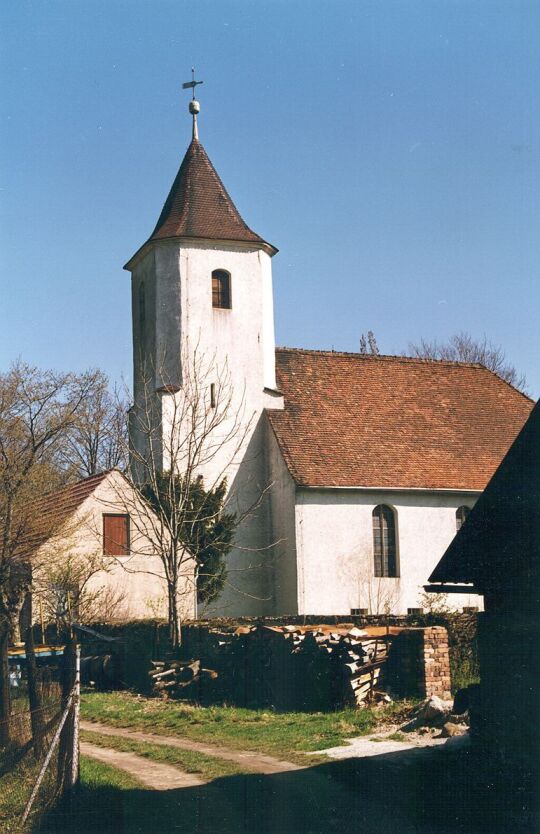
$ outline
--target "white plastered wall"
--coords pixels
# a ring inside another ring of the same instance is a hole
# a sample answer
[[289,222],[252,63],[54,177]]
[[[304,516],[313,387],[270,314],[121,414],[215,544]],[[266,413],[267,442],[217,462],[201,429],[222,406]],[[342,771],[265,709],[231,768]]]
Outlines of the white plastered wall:
[[[268,480],[263,411],[265,407],[282,408],[282,398],[275,394],[275,358],[271,258],[263,249],[235,244],[176,240],[156,244],[133,270],[133,309],[135,401],[140,400],[141,347],[147,352],[146,361],[156,368],[165,368],[165,374],[156,373],[156,388],[161,384],[182,385],[190,371],[195,353],[205,369],[214,365],[221,378],[229,374],[233,395],[229,418],[212,438],[217,450],[200,470],[208,487],[228,477],[228,509],[245,517],[237,530],[235,548],[228,557],[229,581],[218,601],[198,613],[230,615],[263,613],[271,610],[271,563],[268,500],[260,500],[268,486]],[[231,276],[232,309],[217,309],[212,306],[212,271],[227,270]],[[160,394],[165,449],[169,435],[167,421],[181,395]],[[143,340],[136,311],[141,280],[145,282],[147,305],[146,335]],[[235,420],[239,424],[229,441],[221,446],[220,435],[225,438]],[[136,413],[132,417],[132,442],[143,448],[135,429]],[[205,374],[205,389],[209,389],[213,376]],[[166,470],[168,462],[166,452],[162,463]]]
[[[143,509],[135,491],[119,472],[112,471],[96,488],[66,523],[61,531],[42,547],[36,555],[35,563],[42,566],[35,578],[41,589],[47,582],[47,565],[55,559],[65,559],[74,555],[87,564],[101,560],[106,569],[96,572],[87,583],[88,594],[96,595],[95,609],[100,610],[99,599],[103,600],[103,617],[107,619],[142,619],[157,616],[167,617],[167,589],[162,562],[156,552],[154,540],[151,535],[147,509]],[[130,514],[130,554],[125,556],[103,557],[103,514]],[[194,617],[195,597],[192,563],[186,561],[180,585],[179,602],[182,618]]]
[[[392,613],[403,614],[410,608],[420,608],[423,586],[456,532],[456,508],[462,505],[473,506],[479,494],[420,491],[379,491],[325,489],[296,489],[296,532],[298,613],[303,614],[350,614],[352,608],[367,608],[370,614],[384,613],[387,606]],[[372,525],[372,510],[379,504],[389,504],[395,512],[400,577],[379,579],[374,576]],[[450,607],[481,606],[481,597],[474,595],[452,595],[447,598]]]

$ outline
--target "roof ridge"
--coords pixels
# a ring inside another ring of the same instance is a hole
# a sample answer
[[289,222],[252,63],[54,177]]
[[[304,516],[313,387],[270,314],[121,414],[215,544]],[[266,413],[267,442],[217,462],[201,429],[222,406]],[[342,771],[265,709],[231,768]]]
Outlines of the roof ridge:
[[488,370],[500,379],[503,379],[481,363],[476,363],[463,361],[442,359],[436,359],[387,354],[372,354],[349,351],[341,351],[285,347],[277,346],[275,352],[281,352],[305,354],[317,356],[324,356],[342,358],[355,358],[364,361],[392,361],[416,364],[433,364],[466,367]]
[[95,479],[97,484],[113,471],[120,471],[117,467],[113,467],[103,471],[64,485],[48,492],[43,493],[39,500],[42,501],[54,496],[59,496],[60,494],[69,490],[74,490]]

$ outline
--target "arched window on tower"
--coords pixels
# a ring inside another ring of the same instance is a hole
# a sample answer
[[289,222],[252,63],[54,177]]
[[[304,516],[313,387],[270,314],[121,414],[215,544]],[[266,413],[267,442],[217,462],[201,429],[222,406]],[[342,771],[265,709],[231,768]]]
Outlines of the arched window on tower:
[[465,522],[470,512],[470,508],[466,505],[461,505],[463,506],[458,507],[456,511],[456,530],[459,531]]
[[231,278],[230,273],[224,270],[214,270],[212,273],[212,306],[215,308],[229,309],[232,307],[231,300]]
[[395,577],[399,576],[398,569],[395,512],[389,505],[379,505],[374,508],[372,515],[373,527],[374,569],[375,577]]

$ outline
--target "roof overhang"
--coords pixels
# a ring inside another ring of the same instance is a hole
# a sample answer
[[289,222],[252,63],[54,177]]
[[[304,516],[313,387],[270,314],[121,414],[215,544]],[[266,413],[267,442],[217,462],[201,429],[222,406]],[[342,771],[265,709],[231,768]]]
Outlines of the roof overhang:
[[459,488],[423,487],[393,486],[379,486],[375,485],[371,486],[356,486],[316,485],[306,484],[296,481],[296,484],[299,489],[312,490],[352,491],[373,492],[382,492],[421,493],[419,494],[433,493],[449,495],[461,495],[465,494],[473,496],[477,496],[483,493],[481,489],[475,490]]
[[238,248],[249,251],[262,249],[272,258],[279,250],[271,244],[265,241],[242,241],[238,240],[205,238],[182,236],[174,237],[156,238],[152,238],[146,241],[125,264],[123,269],[131,272],[152,248],[154,246],[161,243],[166,243],[174,241],[184,243],[191,245],[203,244],[207,246],[212,246],[220,248]]
[[472,584],[458,584],[438,583],[424,584],[424,590],[429,593],[442,593],[446,594],[450,593],[469,594],[481,594],[482,592]]

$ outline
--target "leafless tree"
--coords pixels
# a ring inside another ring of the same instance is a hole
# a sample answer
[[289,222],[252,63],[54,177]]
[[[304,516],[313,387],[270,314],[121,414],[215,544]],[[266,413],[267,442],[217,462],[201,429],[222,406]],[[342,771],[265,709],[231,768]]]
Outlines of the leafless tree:
[[[247,413],[244,391],[234,391],[227,363],[219,365],[214,356],[208,357],[196,347],[191,353],[184,352],[182,364],[182,385],[176,387],[166,384],[155,390],[155,378],[163,379],[164,371],[148,367],[130,414],[130,463],[134,480],[147,502],[147,513],[131,513],[134,525],[143,524],[145,536],[150,538],[162,561],[168,592],[168,618],[172,645],[177,646],[181,640],[182,597],[195,595],[200,572],[205,570],[202,550],[205,542],[193,532],[213,524],[215,530],[227,513],[229,534],[231,525],[236,529],[262,502],[266,487],[260,490],[250,506],[233,514],[220,503],[193,500],[204,476],[204,490],[211,494],[222,486],[231,468],[237,465],[254,423],[254,415]],[[231,536],[225,533],[222,540],[214,537],[214,544],[226,553],[232,548]]]
[[363,332],[360,338],[359,353],[364,354],[379,355],[380,352],[378,346],[376,338],[372,330],[368,330],[367,337]]
[[92,372],[92,385],[77,411],[76,418],[60,451],[60,461],[70,477],[76,479],[88,477],[100,472],[114,468],[126,469],[127,461],[125,455],[127,444],[127,415],[128,403],[119,393],[117,389],[110,391],[108,377],[100,369]]
[[[107,622],[114,620],[121,612],[125,601],[125,592],[103,581],[116,565],[114,558],[104,555],[100,531],[96,530],[92,516],[75,516],[63,521],[41,548],[32,570],[32,591],[34,599],[39,601],[45,622],[55,622],[58,630],[67,635],[74,623]],[[89,543],[89,547],[85,549],[78,546],[80,538]]]
[[8,660],[8,644],[10,637],[16,633],[18,618],[23,601],[31,583],[30,555],[34,542],[48,535],[47,524],[54,525],[53,513],[44,518],[38,507],[38,501],[43,492],[57,485],[59,477],[55,464],[61,444],[72,427],[79,409],[93,383],[93,373],[78,376],[39,370],[18,361],[5,373],[0,374],[0,664],[0,743],[9,739],[10,698]]
[[407,355],[430,360],[441,360],[458,361],[482,364],[501,378],[522,392],[526,394],[526,377],[508,362],[502,347],[491,342],[485,335],[477,339],[465,332],[460,332],[449,338],[446,342],[432,341],[422,339],[417,343],[409,343]]

